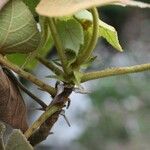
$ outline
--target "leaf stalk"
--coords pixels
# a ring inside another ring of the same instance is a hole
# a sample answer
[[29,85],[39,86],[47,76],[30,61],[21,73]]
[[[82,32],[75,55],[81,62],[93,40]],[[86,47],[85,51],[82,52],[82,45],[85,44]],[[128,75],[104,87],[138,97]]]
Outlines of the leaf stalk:
[[92,72],[86,73],[84,73],[82,78],[81,81],[82,83],[87,81],[101,78],[112,76],[121,75],[140,72],[146,71],[150,71],[150,63],[147,64],[138,65],[127,67],[119,67],[107,69],[99,71]]
[[91,11],[93,18],[93,33],[91,39],[87,45],[85,49],[83,49],[83,50],[79,55],[76,61],[73,65],[73,67],[78,68],[78,67],[89,59],[93,51],[96,46],[98,40],[99,34],[98,36],[99,32],[99,15],[97,10],[98,9],[94,7],[94,8],[91,9]]

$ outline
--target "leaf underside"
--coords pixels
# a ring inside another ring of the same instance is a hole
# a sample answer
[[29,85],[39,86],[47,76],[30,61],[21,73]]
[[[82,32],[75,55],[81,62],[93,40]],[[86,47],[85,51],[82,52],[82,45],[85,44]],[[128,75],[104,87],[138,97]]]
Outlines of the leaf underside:
[[148,4],[131,0],[41,0],[41,1],[36,8],[37,13],[44,16],[55,17],[57,17],[71,15],[83,9],[86,9],[97,6],[102,6],[106,5],[115,4],[117,3],[118,5],[125,6],[129,5],[130,6],[135,6],[143,8],[148,7],[150,7],[150,5]]
[[24,133],[28,127],[26,119],[26,107],[23,99],[18,88],[14,82],[4,73],[2,69],[0,71],[0,120],[10,125],[15,128],[21,129]]
[[0,53],[5,54],[18,52],[21,53],[28,53],[33,51],[36,50],[40,39],[40,36],[37,27],[36,23],[32,15],[32,14],[26,5],[20,0],[10,0],[3,8],[0,13]]

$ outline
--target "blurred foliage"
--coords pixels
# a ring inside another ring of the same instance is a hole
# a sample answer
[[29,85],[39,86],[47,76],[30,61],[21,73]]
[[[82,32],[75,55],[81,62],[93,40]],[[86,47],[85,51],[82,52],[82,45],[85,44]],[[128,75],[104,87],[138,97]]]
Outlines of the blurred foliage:
[[[81,145],[87,150],[113,150],[114,147],[106,147],[114,143],[126,145],[124,144],[129,143],[131,139],[135,137],[142,136],[144,141],[149,135],[150,128],[148,118],[150,111],[149,90],[150,92],[150,79],[144,75],[141,77],[132,75],[130,76],[113,77],[108,79],[104,79],[98,82],[95,90],[89,95],[92,101],[94,107],[93,110],[88,113],[88,117],[90,121],[88,123],[88,127],[82,136],[81,135],[80,141]],[[149,73],[146,74],[149,75]]]
[[[89,96],[93,105],[92,110],[88,110],[88,112],[82,116],[86,121],[86,127],[84,132],[76,142],[79,144],[79,149],[86,150],[137,150],[149,150],[150,145],[149,141],[150,137],[150,92],[150,72],[145,72],[147,73],[120,76],[102,79],[91,84],[90,85],[90,89],[92,89],[92,92]],[[126,22],[133,19],[136,21],[139,19],[134,19],[134,15],[137,17],[139,14],[136,9],[130,8],[126,9],[114,7],[104,7],[100,9],[102,19],[112,25],[119,31],[119,37],[121,33],[123,33],[120,37],[124,39],[124,32],[122,32],[124,26]],[[119,59],[125,59],[129,64],[134,62],[134,63],[138,64],[149,60],[149,51],[147,51],[147,44],[141,51],[139,47],[133,51],[128,52],[125,49],[124,56]],[[105,68],[113,65],[112,61],[117,58],[115,53],[102,50],[103,51],[99,51],[101,57],[105,56],[109,59],[104,60]],[[141,29],[137,23],[137,28],[132,29],[135,35],[130,35],[129,37],[135,38],[136,34],[136,29]],[[142,15],[148,15],[148,11],[144,10],[140,10],[140,15],[142,12]],[[128,44],[126,46],[131,49],[129,43],[131,39],[126,39]],[[139,44],[143,44],[145,41],[141,38]],[[134,25],[129,26],[129,22],[127,28],[133,27]],[[135,40],[136,39],[132,39],[132,45]],[[120,65],[119,64],[116,59],[116,64]],[[146,0],[142,2],[150,2]],[[139,32],[143,32],[142,28]],[[96,66],[95,68],[101,67]],[[147,17],[142,17],[145,19]]]

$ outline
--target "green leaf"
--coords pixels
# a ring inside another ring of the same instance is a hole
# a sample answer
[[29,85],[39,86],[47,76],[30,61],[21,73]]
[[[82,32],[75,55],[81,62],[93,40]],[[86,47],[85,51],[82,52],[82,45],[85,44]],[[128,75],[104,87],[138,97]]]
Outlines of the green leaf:
[[26,138],[22,133],[20,130],[13,130],[13,131],[8,140],[6,146],[6,150],[33,150],[33,148],[29,143]]
[[[40,40],[39,45],[36,52],[35,50],[32,55],[31,53],[31,57],[27,54],[17,54],[19,53],[15,54],[7,55],[7,58],[12,62],[20,66],[24,65],[25,62],[27,61],[27,62],[24,68],[31,70],[32,69],[37,65],[38,61],[35,59],[34,58],[35,55],[40,55],[40,56],[44,57],[50,52],[51,48],[53,45],[52,37],[51,36],[46,19],[45,17],[41,17],[40,16],[39,21],[41,28],[41,42]],[[29,59],[27,58],[30,57]],[[34,53],[35,51],[35,54]]]
[[[106,39],[107,41],[108,42],[115,48],[120,51],[124,51],[123,50],[119,42],[118,37],[117,30],[116,32],[115,28],[105,23],[99,19],[99,36],[100,36]],[[85,28],[90,28],[92,25],[92,21],[93,21],[92,15],[89,11],[85,10],[83,10],[79,12],[74,15],[77,19],[81,20],[81,21],[84,27],[85,26],[87,27]],[[91,23],[89,23],[90,21]]]
[[38,46],[40,38],[40,35],[35,21],[32,15],[32,14],[26,5],[20,0],[10,0],[1,11],[0,16],[0,53],[4,54],[13,53],[17,53],[15,52],[22,53],[28,53],[36,50]]
[[65,49],[69,49],[74,50],[77,54],[79,50],[82,43],[83,45],[84,41],[84,36],[82,26],[74,19],[70,19],[65,21],[63,20],[58,20],[56,24],[58,31],[59,34],[62,41],[62,43]]
[[100,20],[99,21],[100,28],[99,31],[100,36],[101,36],[107,40],[107,42],[109,42],[113,47],[122,52],[123,50],[119,42],[117,31],[116,32],[115,28],[107,24]]
[[131,0],[54,0],[41,0],[36,9],[37,13],[39,13],[41,15],[51,17],[57,17],[71,15],[77,12],[78,11],[85,9],[94,7],[99,6],[109,5],[116,4],[118,1],[119,5],[122,4],[126,6],[127,5],[135,6],[135,5],[139,7],[144,6],[144,8],[146,7],[150,7],[148,4],[140,2],[140,5],[139,2]]

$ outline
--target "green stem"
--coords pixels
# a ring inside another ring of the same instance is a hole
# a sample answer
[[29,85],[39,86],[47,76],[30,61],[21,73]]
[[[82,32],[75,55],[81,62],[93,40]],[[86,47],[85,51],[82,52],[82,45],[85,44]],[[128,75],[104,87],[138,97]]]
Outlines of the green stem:
[[60,75],[63,76],[64,74],[65,73],[61,70],[50,61],[47,60],[39,56],[36,56],[36,59],[48,68],[57,75],[60,76]]
[[99,17],[98,12],[96,8],[92,8],[94,9],[91,9],[91,11],[93,18],[93,34],[91,38],[91,40],[88,44],[86,48],[80,53],[76,61],[73,65],[73,67],[77,67],[84,63],[85,62],[89,59],[97,43],[98,39],[99,27],[99,22],[98,24]]
[[24,135],[25,135],[27,139],[42,125],[47,119],[55,113],[61,109],[57,108],[59,107],[53,106],[51,107],[42,114],[31,126],[25,133]]
[[65,49],[64,51],[63,46],[59,36],[59,34],[55,25],[54,19],[50,18],[48,22],[49,22],[49,24],[52,36],[53,36],[53,38],[57,51],[58,54],[62,64],[63,69],[66,74],[69,74],[69,71],[67,69],[67,58],[65,54]]
[[127,74],[131,73],[135,73],[145,71],[150,71],[150,63],[147,64],[137,65],[129,67],[119,67],[107,69],[101,71],[91,72],[83,74],[83,76],[81,80],[82,83],[87,81],[101,78],[112,76]]
[[31,81],[32,82],[36,85],[40,87],[41,89],[46,91],[52,95],[53,96],[57,95],[56,94],[56,92],[55,88],[54,88],[49,85],[48,85],[42,81],[37,78],[33,75],[21,69],[16,65],[13,64],[6,59],[0,54],[0,64],[1,64],[17,73],[19,75],[27,80]]

